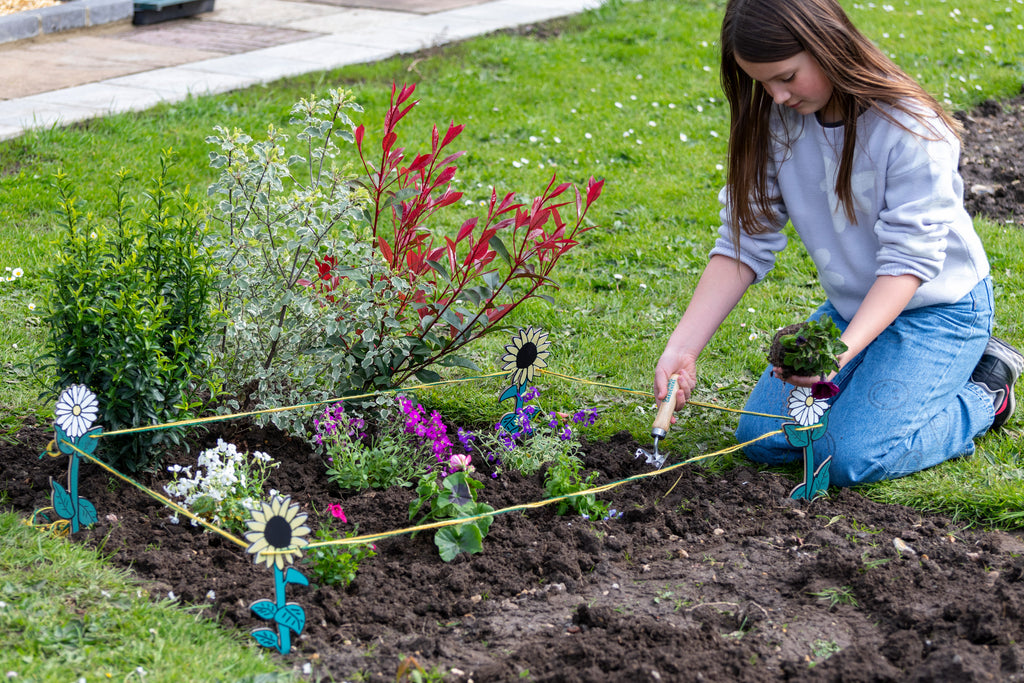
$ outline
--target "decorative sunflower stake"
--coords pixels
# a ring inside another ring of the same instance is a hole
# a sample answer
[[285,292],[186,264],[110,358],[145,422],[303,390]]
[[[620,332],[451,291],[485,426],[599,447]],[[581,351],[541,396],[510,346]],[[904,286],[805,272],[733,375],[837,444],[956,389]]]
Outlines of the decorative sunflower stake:
[[254,629],[251,635],[264,647],[277,649],[280,654],[287,655],[291,647],[291,633],[301,634],[305,624],[305,613],[301,606],[293,602],[286,602],[285,591],[287,583],[308,586],[308,579],[294,567],[286,566],[302,555],[301,548],[308,544],[306,537],[311,531],[304,524],[308,515],[299,511],[299,505],[291,502],[290,496],[275,496],[269,503],[261,502],[259,508],[252,511],[251,517],[246,523],[249,529],[245,534],[245,539],[250,542],[247,552],[254,555],[254,563],[265,562],[268,568],[273,567],[275,576],[275,599],[254,601],[249,607],[256,615],[266,620],[275,622],[278,626],[277,632],[269,628]]
[[500,420],[500,424],[511,436],[517,437],[522,429],[517,418],[519,411],[523,409],[525,402],[523,398],[529,383],[533,381],[537,370],[548,367],[545,360],[549,355],[550,342],[546,331],[530,326],[526,330],[520,329],[512,339],[510,344],[505,346],[506,353],[502,357],[503,371],[509,372],[508,379],[512,384],[499,398],[499,403],[514,397],[516,402],[515,411],[505,414]]
[[812,389],[805,387],[795,387],[790,394],[788,402],[789,415],[796,421],[782,424],[787,441],[794,447],[802,447],[804,456],[804,481],[792,490],[790,498],[811,500],[825,494],[829,485],[829,472],[831,457],[826,458],[815,470],[814,463],[813,442],[823,437],[826,431],[830,406],[827,400],[815,397]]
[[55,408],[55,437],[43,455],[54,457],[64,453],[69,456],[68,486],[66,490],[54,479],[50,477],[52,506],[57,515],[69,522],[71,533],[76,533],[80,527],[94,524],[97,520],[96,508],[90,501],[78,495],[78,479],[80,460],[79,451],[91,455],[96,449],[98,436],[102,433],[102,427],[93,426],[98,414],[98,401],[94,393],[83,385],[77,384],[65,388],[59,396]]

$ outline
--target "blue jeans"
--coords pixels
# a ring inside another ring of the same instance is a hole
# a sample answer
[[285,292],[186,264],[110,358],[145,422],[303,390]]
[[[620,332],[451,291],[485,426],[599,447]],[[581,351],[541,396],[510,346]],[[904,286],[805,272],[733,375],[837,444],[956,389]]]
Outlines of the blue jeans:
[[[842,368],[834,380],[842,392],[832,400],[826,435],[814,443],[815,467],[831,455],[830,475],[832,484],[843,486],[902,477],[974,451],[973,438],[985,432],[993,423],[994,407],[991,398],[969,380],[991,334],[993,315],[992,281],[987,277],[957,303],[906,310],[869,345]],[[745,406],[748,411],[787,416],[786,401],[793,387],[773,377],[770,366],[759,380]],[[745,446],[744,455],[757,462],[776,465],[801,459],[802,449],[792,447],[781,433]],[[781,428],[781,420],[744,414],[740,418],[736,436],[740,444]],[[842,330],[848,325],[827,300],[810,318],[829,314]]]

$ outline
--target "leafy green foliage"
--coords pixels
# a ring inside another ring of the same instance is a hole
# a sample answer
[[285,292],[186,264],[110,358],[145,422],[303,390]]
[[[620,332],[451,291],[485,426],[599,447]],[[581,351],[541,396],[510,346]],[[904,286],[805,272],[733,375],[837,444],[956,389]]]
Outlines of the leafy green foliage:
[[[221,291],[227,323],[217,352],[237,404],[257,408],[300,403],[394,387],[413,375],[427,381],[439,379],[428,365],[476,366],[456,351],[496,327],[505,315],[553,284],[549,276],[556,264],[590,227],[584,217],[601,192],[603,182],[591,180],[584,195],[567,182],[556,186],[553,178],[529,207],[515,202],[511,192],[500,199],[492,188],[485,219],[469,218],[452,237],[434,237],[435,214],[463,197],[452,186],[457,168],[452,163],[463,153],[446,151],[463,129],[452,123],[443,135],[433,127],[430,151],[407,160],[405,149],[397,146],[397,126],[417,103],[409,102],[414,86],[394,90],[384,118],[379,161],[368,161],[364,126],[354,127],[345,110],[362,111],[347,92],[334,90],[324,100],[302,99],[293,107],[291,124],[302,128],[295,138],[305,146],[302,154],[290,154],[284,146],[289,137],[271,126],[264,141],[256,143],[246,134],[221,128],[208,141],[219,147],[210,161],[222,174],[209,191],[220,198],[215,213],[226,234],[217,253],[226,266]],[[354,142],[366,176],[357,177],[334,163],[338,140]],[[293,412],[275,414],[273,420],[296,431],[300,418]],[[575,212],[572,223],[561,217]]]
[[838,368],[837,356],[847,350],[847,345],[840,340],[841,332],[830,316],[824,315],[818,320],[810,320],[781,329],[777,335],[769,355],[769,361],[783,368],[786,376],[790,375],[824,377]]
[[609,513],[609,505],[603,501],[597,500],[594,494],[572,495],[593,487],[600,474],[595,471],[584,477],[582,473],[584,463],[576,456],[566,456],[558,459],[546,470],[544,477],[544,486],[548,498],[555,498],[563,496],[571,496],[558,502],[556,512],[560,515],[565,514],[570,509],[581,515],[594,520],[604,519]]
[[[304,559],[317,582],[323,585],[335,585],[340,584],[347,587],[355,578],[361,562],[377,556],[372,544],[357,544],[344,546],[322,546],[309,549]],[[331,525],[323,524],[314,532],[314,539],[318,542],[332,541],[358,536],[358,525],[351,531],[340,535]]]
[[[465,471],[457,471],[446,476],[439,484],[436,475],[427,475],[422,478],[417,488],[417,498],[410,503],[409,519],[413,519],[422,509],[427,511],[416,524],[481,515],[493,512],[494,507],[476,501],[477,491],[483,487],[482,483],[474,479]],[[442,558],[446,563],[462,552],[471,554],[482,552],[482,541],[489,530],[493,517],[485,516],[479,519],[460,524],[440,528],[435,535],[435,542]]]
[[[59,172],[55,180],[64,225],[53,264],[45,276],[52,292],[43,321],[47,328],[46,353],[38,362],[51,366],[56,379],[51,388],[54,397],[66,386],[78,383],[88,386],[99,398],[101,424],[109,431],[170,422],[189,414],[200,405],[196,392],[203,384],[204,350],[213,327],[208,300],[215,278],[211,256],[205,246],[207,234],[198,204],[185,192],[174,192],[167,173],[174,154],[168,150],[162,158],[161,171],[143,204],[137,205],[131,195],[129,173],[123,169],[117,175],[113,216],[107,221],[82,212],[68,175]],[[159,458],[163,448],[179,442],[180,430],[166,429],[104,438],[100,454],[111,464],[134,472],[144,468]]]
[[323,448],[327,462],[327,477],[344,490],[385,489],[394,486],[409,487],[428,470],[434,459],[421,448],[414,435],[391,423],[383,422],[376,433],[371,436],[366,433],[364,419],[346,414],[342,402],[325,409],[314,421],[315,430],[314,441]]

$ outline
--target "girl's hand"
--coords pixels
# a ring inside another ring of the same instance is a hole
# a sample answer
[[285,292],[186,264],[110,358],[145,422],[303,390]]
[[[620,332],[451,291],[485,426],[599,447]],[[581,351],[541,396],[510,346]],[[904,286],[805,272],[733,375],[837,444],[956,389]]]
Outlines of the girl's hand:
[[678,356],[666,353],[661,358],[656,366],[655,373],[655,397],[658,402],[662,401],[667,394],[668,378],[673,374],[677,375],[677,387],[675,411],[681,409],[689,400],[696,383],[696,358],[688,355]]

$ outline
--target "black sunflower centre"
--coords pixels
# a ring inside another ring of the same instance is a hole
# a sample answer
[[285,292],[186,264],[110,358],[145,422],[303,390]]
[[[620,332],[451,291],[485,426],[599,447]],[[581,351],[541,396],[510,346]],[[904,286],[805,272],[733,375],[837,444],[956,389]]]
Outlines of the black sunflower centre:
[[292,531],[290,523],[281,516],[274,516],[267,522],[265,530],[265,536],[269,544],[274,547],[279,549],[289,547],[291,543]]
[[538,352],[536,345],[532,342],[526,342],[518,351],[516,357],[516,367],[519,369],[525,369],[531,366],[537,358]]

